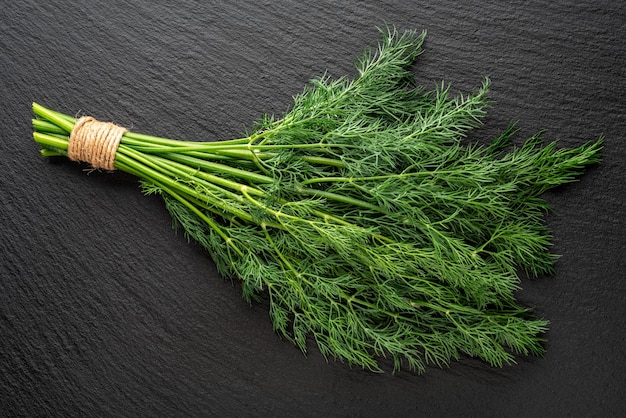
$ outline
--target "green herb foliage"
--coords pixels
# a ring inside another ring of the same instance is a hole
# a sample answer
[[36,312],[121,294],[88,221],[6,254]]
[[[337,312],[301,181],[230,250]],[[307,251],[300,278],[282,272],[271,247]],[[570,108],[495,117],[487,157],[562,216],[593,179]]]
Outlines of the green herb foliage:
[[[115,168],[141,177],[145,193],[160,193],[177,226],[209,251],[222,275],[240,282],[245,300],[252,301],[266,295],[275,331],[306,352],[309,335],[324,355],[375,371],[381,370],[380,357],[391,357],[395,367],[423,371],[426,364],[445,365],[464,354],[482,359],[495,366],[515,362],[515,354],[540,354],[547,321],[535,317],[514,299],[520,269],[532,275],[551,273],[555,256],[549,253],[550,235],[542,220],[548,206],[539,196],[548,189],[574,180],[584,166],[598,161],[602,140],[571,149],[558,148],[553,142],[545,145],[539,133],[518,146],[510,145],[516,127],[511,126],[488,146],[464,143],[465,133],[479,125],[486,112],[488,80],[474,93],[453,98],[445,83],[431,91],[415,85],[410,67],[420,53],[425,34],[386,28],[378,45],[367,49],[357,61],[358,77],[333,80],[326,76],[311,82],[281,119],[265,116],[251,134],[239,139],[217,142],[180,141],[126,132],[116,155]],[[66,155],[68,135],[75,119],[35,104],[35,140],[41,144],[43,155]]]

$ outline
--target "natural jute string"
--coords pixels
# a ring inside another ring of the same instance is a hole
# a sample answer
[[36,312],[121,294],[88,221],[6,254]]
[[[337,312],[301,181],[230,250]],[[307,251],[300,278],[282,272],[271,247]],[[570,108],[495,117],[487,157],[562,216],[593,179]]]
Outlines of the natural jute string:
[[100,168],[108,170],[114,170],[114,165],[115,155],[123,135],[127,129],[108,122],[101,122],[90,116],[83,116],[77,120],[70,134],[68,145],[68,157],[72,160],[90,163],[96,169]]

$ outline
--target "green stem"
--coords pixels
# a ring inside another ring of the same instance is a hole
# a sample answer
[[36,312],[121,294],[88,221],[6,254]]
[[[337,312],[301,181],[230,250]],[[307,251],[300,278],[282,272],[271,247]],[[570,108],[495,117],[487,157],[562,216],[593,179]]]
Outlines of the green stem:
[[[464,172],[459,169],[453,170],[440,170],[434,169],[430,171],[417,171],[413,172],[407,171],[401,173],[384,175],[359,177],[352,177],[334,176],[314,178],[305,180],[300,183],[304,185],[319,183],[352,183],[374,181],[382,181],[390,179],[400,179],[416,177],[432,177],[452,174],[456,174],[460,176],[464,175]],[[469,171],[469,167],[465,167],[465,171]]]
[[67,133],[61,128],[53,123],[46,120],[40,119],[32,119],[32,125],[35,131],[45,133],[51,133],[56,134],[67,135]]
[[178,140],[139,133],[128,131],[130,132],[126,132],[125,136],[129,144],[142,145],[159,145],[165,147],[172,147],[178,149],[192,144],[194,145],[199,144],[207,147],[208,148],[212,146],[228,146],[247,143],[248,138],[243,138],[228,140],[209,142],[197,142]]
[[381,207],[362,200],[347,196],[341,195],[337,193],[319,190],[309,188],[297,187],[296,191],[303,194],[311,196],[320,197],[337,202],[372,210],[384,214],[388,213],[385,209]]
[[268,176],[263,175],[245,170],[232,167],[228,165],[202,159],[183,154],[173,153],[164,153],[161,157],[183,164],[202,170],[216,172],[229,175],[243,179],[251,183],[256,183],[269,184],[274,182],[274,179]]
[[75,120],[66,115],[60,113],[44,107],[36,103],[32,103],[32,109],[35,114],[53,123],[64,130],[65,132],[70,133],[75,124]]
[[52,134],[43,133],[39,132],[33,132],[33,137],[36,142],[45,147],[49,147],[67,152],[68,142],[67,140]]
[[311,164],[316,165],[330,166],[340,168],[348,168],[348,164],[340,160],[330,158],[313,156],[303,156],[302,159],[307,162]]

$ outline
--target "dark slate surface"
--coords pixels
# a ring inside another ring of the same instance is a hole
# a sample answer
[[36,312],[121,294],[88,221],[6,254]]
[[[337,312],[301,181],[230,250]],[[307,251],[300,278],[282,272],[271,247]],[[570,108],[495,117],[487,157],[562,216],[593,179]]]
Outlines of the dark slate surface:
[[[0,7],[0,232],[0,415],[5,416],[542,416],[626,416],[624,333],[626,303],[624,222],[626,133],[626,8],[615,1],[468,1],[464,2],[380,1],[287,1],[179,2],[110,0],[71,2],[12,1]],[[523,136],[541,128],[570,147],[606,134],[605,159],[579,182],[546,195],[557,211],[546,218],[554,233],[554,252],[562,254],[555,276],[524,281],[520,298],[552,321],[545,358],[521,358],[518,365],[495,370],[469,358],[444,369],[430,368],[421,377],[407,372],[377,375],[324,360],[313,347],[307,357],[273,334],[265,305],[248,306],[240,297],[239,289],[219,278],[208,255],[171,230],[170,220],[158,198],[141,196],[134,179],[121,174],[87,173],[74,163],[44,161],[31,138],[30,103],[34,100],[70,113],[81,111],[149,133],[201,140],[227,139],[239,134],[263,112],[281,114],[307,81],[327,70],[336,77],[351,72],[352,59],[366,43],[377,38],[376,26],[385,21],[402,29],[428,29],[427,49],[415,71],[419,82],[430,84],[445,78],[463,92],[478,86],[484,74],[493,78],[492,95],[496,102],[485,126],[474,137],[492,137],[511,120],[519,120]]]

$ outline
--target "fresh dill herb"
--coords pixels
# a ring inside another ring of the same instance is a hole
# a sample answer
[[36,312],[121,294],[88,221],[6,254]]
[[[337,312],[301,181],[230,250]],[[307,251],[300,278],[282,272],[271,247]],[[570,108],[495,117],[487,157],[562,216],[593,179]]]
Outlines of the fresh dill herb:
[[[575,180],[585,166],[599,161],[601,139],[570,149],[556,147],[537,134],[518,146],[511,145],[516,128],[512,125],[488,145],[467,144],[462,140],[470,130],[479,126],[486,113],[489,79],[471,94],[451,98],[449,86],[442,84],[431,91],[415,85],[410,68],[420,53],[425,34],[385,28],[378,45],[365,50],[356,63],[358,74],[354,79],[321,77],[305,88],[282,118],[264,116],[252,133],[239,139],[217,142],[189,142],[125,132],[115,156],[115,168],[140,177],[145,194],[160,193],[176,224],[209,252],[223,276],[240,282],[244,298],[250,302],[266,296],[275,331],[306,352],[308,336],[314,340],[323,355],[379,372],[381,357],[391,357],[395,369],[402,367],[422,372],[427,363],[442,366],[463,355],[475,356],[496,367],[515,362],[515,354],[541,354],[547,323],[516,302],[514,292],[520,287],[519,270],[535,276],[552,272],[555,256],[548,251],[551,236],[542,219],[549,206],[539,195],[549,189]],[[67,155],[67,143],[75,119],[33,103],[35,137],[45,156]]]

